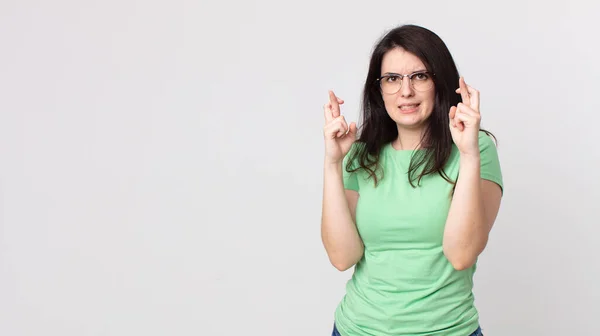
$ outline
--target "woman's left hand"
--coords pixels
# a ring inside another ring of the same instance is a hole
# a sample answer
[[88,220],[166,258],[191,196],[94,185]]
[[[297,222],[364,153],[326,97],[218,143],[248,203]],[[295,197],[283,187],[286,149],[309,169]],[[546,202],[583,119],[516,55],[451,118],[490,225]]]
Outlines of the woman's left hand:
[[449,116],[450,122],[449,126],[453,140],[462,156],[469,156],[478,157],[480,153],[479,146],[480,115],[479,108],[479,92],[466,84],[463,77],[460,77],[459,83],[459,87],[456,92],[462,95],[462,102],[457,105],[450,108]]

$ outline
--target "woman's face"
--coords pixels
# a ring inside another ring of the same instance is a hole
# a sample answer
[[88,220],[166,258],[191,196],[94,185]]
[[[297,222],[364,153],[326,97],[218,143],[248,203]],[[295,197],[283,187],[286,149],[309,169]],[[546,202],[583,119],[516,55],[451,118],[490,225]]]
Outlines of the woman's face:
[[[412,129],[419,129],[423,127],[433,110],[435,99],[435,89],[431,75],[427,73],[418,74],[427,71],[425,66],[421,60],[413,54],[406,51],[400,48],[394,48],[385,54],[382,61],[381,76],[387,76],[381,79],[381,92],[386,110],[389,116],[395,121],[399,128]],[[412,79],[401,75],[410,75],[413,74]]]

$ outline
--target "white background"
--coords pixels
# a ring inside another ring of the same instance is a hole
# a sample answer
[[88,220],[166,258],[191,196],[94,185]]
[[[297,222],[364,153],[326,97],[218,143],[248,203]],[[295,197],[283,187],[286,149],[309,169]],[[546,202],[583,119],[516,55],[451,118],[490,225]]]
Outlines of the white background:
[[361,91],[373,43],[388,29],[401,23],[415,23],[430,28],[445,40],[467,82],[481,91],[482,124],[497,135],[505,183],[505,198],[489,244],[481,258],[476,276],[476,301],[486,335],[596,335],[600,303],[599,223],[600,153],[594,133],[599,124],[598,4],[590,2],[505,1],[501,2],[313,1],[212,2],[200,1],[29,1],[1,0],[0,11],[0,335],[20,336],[145,335],[330,335],[334,311],[352,271],[340,273],[329,264],[319,237],[323,146],[323,106],[330,88],[347,101],[343,110],[349,120],[357,120]]

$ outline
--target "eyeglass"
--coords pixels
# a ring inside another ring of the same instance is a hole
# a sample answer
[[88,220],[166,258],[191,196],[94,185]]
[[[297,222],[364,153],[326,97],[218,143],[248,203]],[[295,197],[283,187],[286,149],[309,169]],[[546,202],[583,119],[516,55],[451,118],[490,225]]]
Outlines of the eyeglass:
[[388,94],[394,94],[398,92],[401,88],[403,81],[404,77],[408,77],[411,85],[414,90],[422,92],[430,90],[433,86],[434,82],[431,74],[427,71],[419,71],[406,75],[393,73],[389,73],[378,78],[377,81],[383,93]]

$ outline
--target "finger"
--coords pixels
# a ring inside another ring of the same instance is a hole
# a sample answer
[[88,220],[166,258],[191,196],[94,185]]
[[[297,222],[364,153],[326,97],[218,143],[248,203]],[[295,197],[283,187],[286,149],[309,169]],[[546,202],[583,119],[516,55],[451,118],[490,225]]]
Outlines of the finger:
[[455,118],[457,107],[455,106],[450,107],[449,118],[451,126],[456,127],[456,123]]
[[471,127],[476,127],[478,123],[479,119],[475,114],[475,116],[468,114],[461,110],[458,110],[455,117],[456,120],[461,123],[466,127],[468,126]]
[[334,119],[326,125],[324,131],[326,135],[327,136],[331,138],[341,137],[342,136],[346,134],[349,130],[349,128],[343,116],[338,117]]
[[332,114],[333,117],[335,118],[341,115],[339,107],[338,99],[333,92],[333,91],[330,90],[329,93],[329,98],[331,106]]
[[476,111],[479,112],[480,102],[480,95],[479,91],[468,85],[467,86],[467,87],[470,99],[470,103],[469,106]]
[[348,126],[342,137],[348,137],[346,136],[355,137],[357,129],[356,127],[356,123],[355,122],[351,122]]
[[468,123],[469,125],[473,123],[476,119],[476,117],[464,112],[465,105],[459,102],[458,106],[452,106],[449,113],[450,121],[450,126],[459,130],[463,131]]
[[464,130],[464,126],[463,122],[462,122],[457,119],[453,119],[449,124],[450,128],[456,129],[460,131]]
[[349,133],[349,129],[348,125],[343,116],[341,116],[337,119],[340,125],[340,128],[337,134],[336,135],[337,137],[341,137]]
[[355,122],[351,122],[349,126],[349,130],[348,134],[355,135],[356,135],[357,131],[357,126]]
[[450,126],[460,131],[463,131],[465,127],[464,122],[459,118],[459,114],[457,112],[454,117],[451,121]]
[[456,121],[461,122],[467,124],[471,124],[473,120],[473,117],[459,110],[456,114],[455,119]]
[[325,120],[327,122],[331,122],[329,121],[333,120],[333,116],[332,112],[331,105],[330,103],[326,103],[323,107]]
[[344,103],[344,100],[338,97],[337,98],[338,104],[340,104],[340,105]]
[[346,131],[342,123],[338,122],[335,122],[335,119],[334,122],[326,125],[324,129],[324,133],[325,137],[332,139],[334,139],[344,134],[345,134]]
[[463,79],[465,78],[461,76],[459,80],[459,84],[460,92],[462,98],[462,102],[468,105],[470,105],[470,99],[467,86],[465,80]]
[[[477,111],[481,110],[480,109],[480,92],[471,86],[470,85],[466,85],[469,98],[470,102],[470,107]],[[458,94],[461,94],[461,92],[464,92],[459,88],[454,91]]]
[[463,103],[459,103],[458,105],[457,103],[457,110],[461,112],[469,115],[473,117],[475,117],[479,114],[478,111],[475,110],[469,106]]
[[478,111],[476,111],[462,103],[459,103],[458,105],[457,112],[468,117],[468,120],[463,120],[463,122],[467,122],[469,124],[466,124],[478,128],[480,123],[481,117]]

